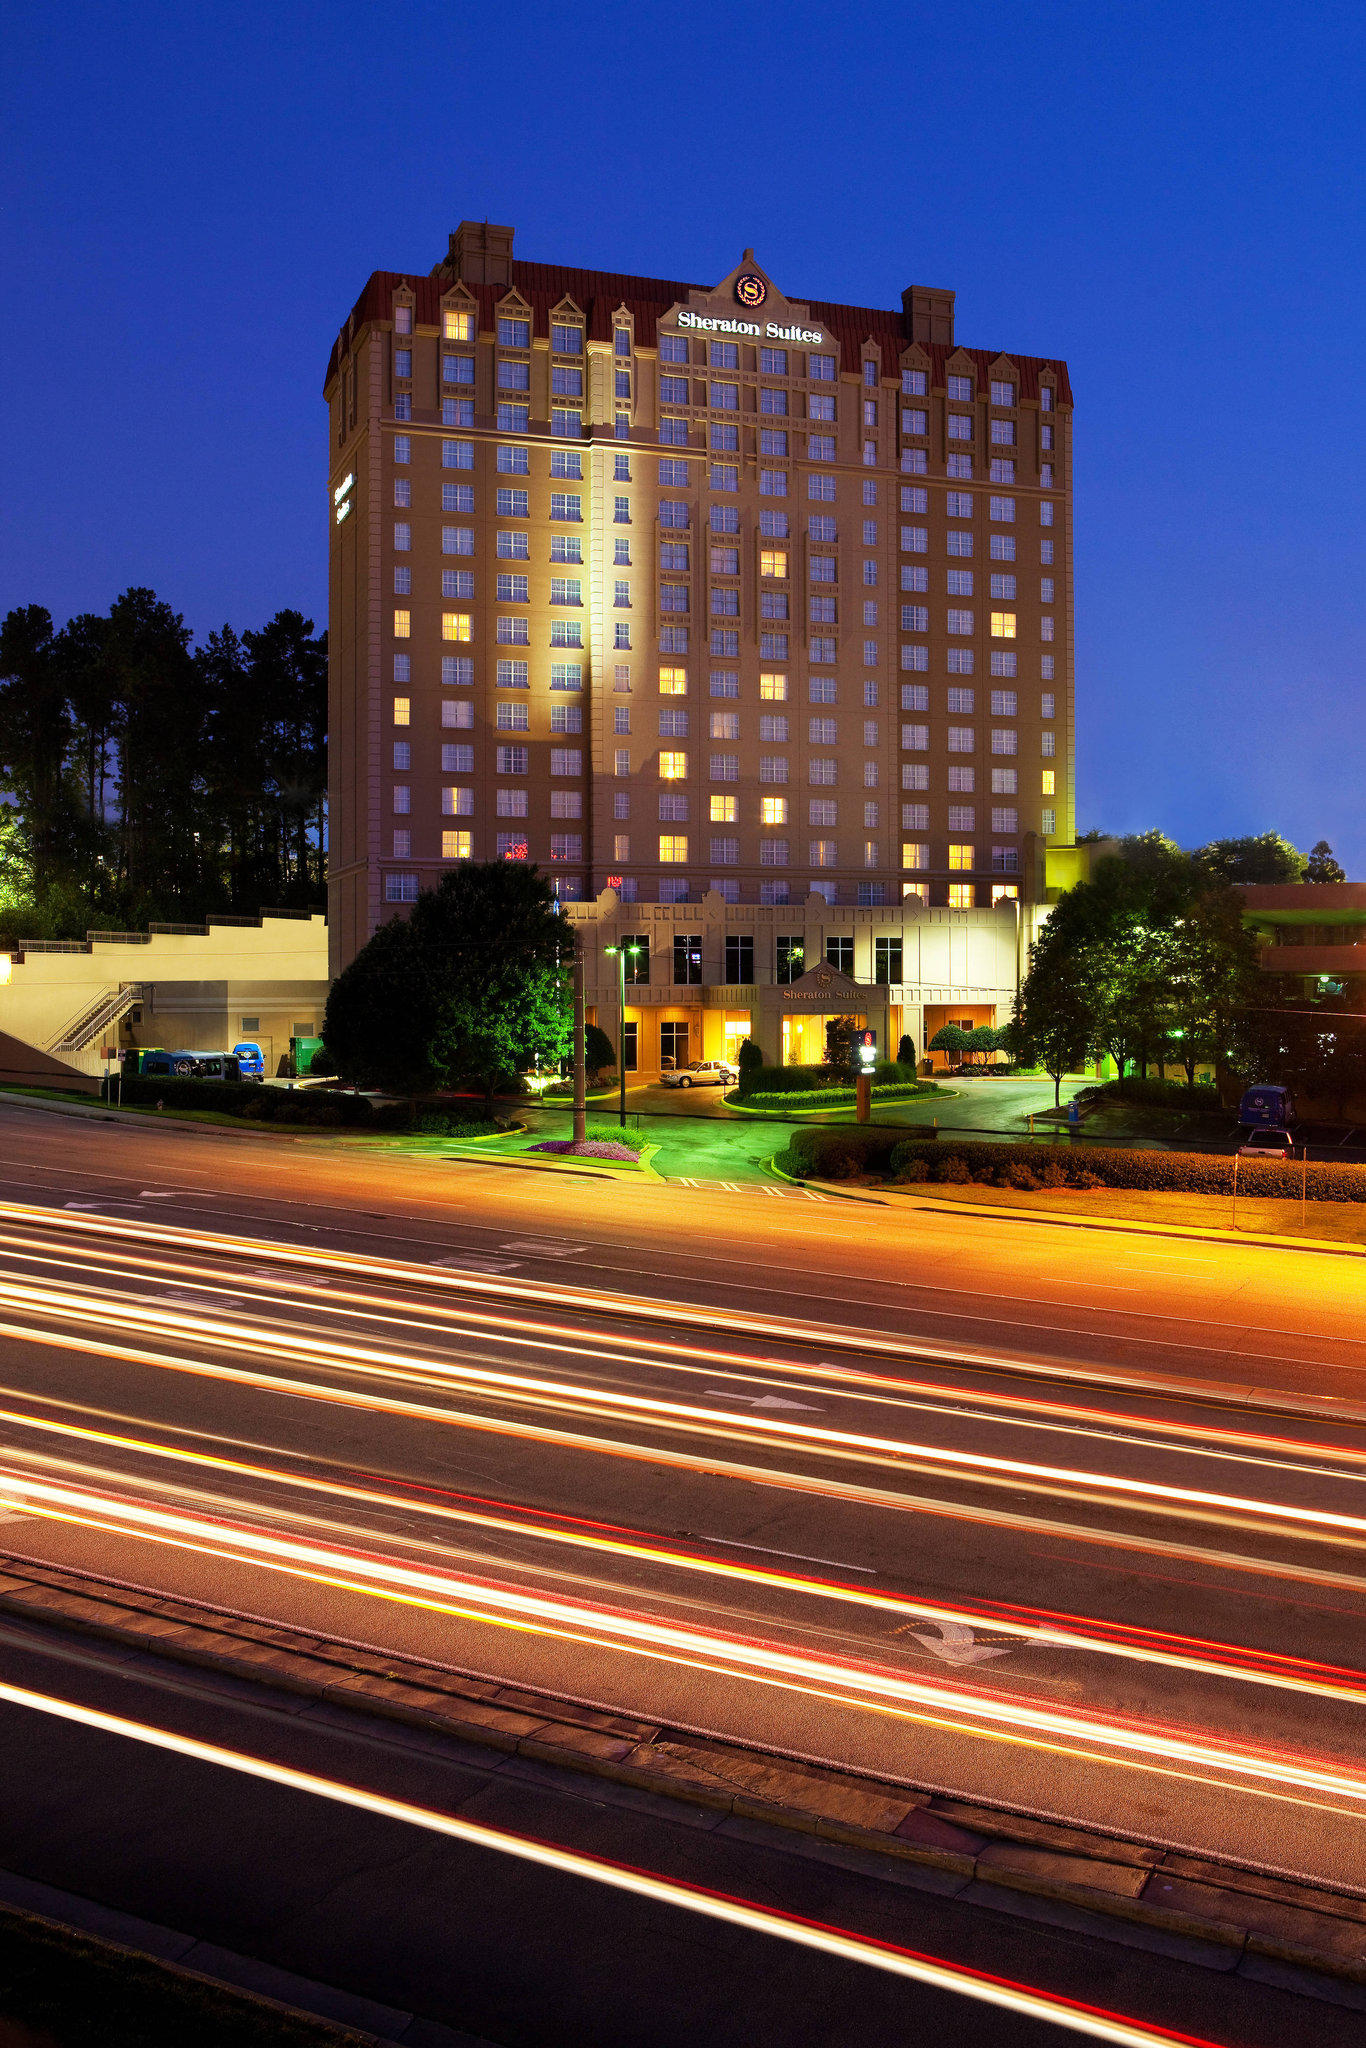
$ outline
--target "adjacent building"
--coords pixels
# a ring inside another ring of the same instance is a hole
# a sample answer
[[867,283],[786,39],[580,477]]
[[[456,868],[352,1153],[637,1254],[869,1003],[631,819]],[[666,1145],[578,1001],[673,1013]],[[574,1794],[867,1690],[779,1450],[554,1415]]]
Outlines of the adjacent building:
[[[714,286],[520,260],[511,227],[465,222],[429,276],[375,272],[336,340],[326,376],[330,455],[330,935],[332,972],[454,861],[535,860],[579,919],[616,913],[704,933],[721,905],[728,937],[749,944],[756,986],[791,986],[782,939],[823,960],[875,923],[888,942],[963,913],[1043,902],[1046,848],[1074,835],[1070,387],[1064,362],[958,344],[952,291],[911,285],[893,310],[834,304],[791,294],[750,253]],[[638,1064],[657,1065],[663,1024],[690,1021],[692,1057],[709,1041],[699,1016],[653,1020]],[[1021,915],[1009,907],[992,921],[1018,958]],[[701,987],[744,987],[719,957]],[[743,1007],[717,996],[718,1030]],[[917,992],[885,1012],[925,1009]]]

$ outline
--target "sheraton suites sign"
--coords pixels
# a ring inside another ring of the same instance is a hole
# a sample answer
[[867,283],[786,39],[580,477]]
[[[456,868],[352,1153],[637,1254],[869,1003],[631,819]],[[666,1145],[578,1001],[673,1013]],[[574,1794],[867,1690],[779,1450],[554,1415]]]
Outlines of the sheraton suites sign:
[[772,341],[787,342],[820,346],[827,342],[827,337],[819,330],[810,330],[797,325],[785,326],[771,321],[762,323],[730,318],[706,316],[683,310],[677,314],[678,327],[704,332],[745,336]]

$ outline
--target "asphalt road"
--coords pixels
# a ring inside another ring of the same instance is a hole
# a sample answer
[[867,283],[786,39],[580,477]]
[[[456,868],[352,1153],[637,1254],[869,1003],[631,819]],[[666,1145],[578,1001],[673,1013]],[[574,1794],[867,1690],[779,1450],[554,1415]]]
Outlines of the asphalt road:
[[[0,1546],[828,1761],[1356,1886],[1361,1867],[1362,1432],[1317,1397],[1355,1395],[1365,1360],[1356,1263],[1295,1253],[1260,1255],[1243,1248],[992,1227],[938,1216],[618,1184],[63,1120],[24,1114],[0,1124],[0,1197],[45,1187],[50,1214],[0,1217],[0,1496],[10,1501]],[[721,1215],[733,1224],[727,1255],[687,1248]],[[1263,1412],[1245,1399],[1256,1382],[1310,1413]],[[179,1226],[232,1238],[204,1249],[170,1242]],[[1161,1383],[1174,1371],[1208,1389],[1178,1400]],[[1105,1359],[1108,1383],[1078,1353],[1086,1341]]]
[[[946,1897],[944,1874],[908,1867],[891,1877],[834,1844],[789,1849],[750,1822],[406,1731],[123,1651],[10,1628],[0,1630],[0,1683],[61,1699],[75,1712],[115,1715],[165,1739],[215,1744],[269,1772],[298,1771],[327,1780],[328,1795],[0,1701],[0,1867],[199,1940],[189,1966],[213,1971],[213,1947],[237,1952],[370,2002],[352,2021],[421,2045],[431,2022],[501,2048],[696,2048],[892,2048],[928,2039],[949,2048],[1059,2048],[1082,2037],[1051,2018],[1021,2010],[1022,1996],[1074,2003],[1191,2040],[1259,2048],[1346,2048],[1361,2038],[1362,1998],[1356,1986],[1335,1986],[1327,2002],[1294,1970],[1195,1942],[975,1885],[972,1899]],[[531,1864],[515,1849],[529,1840],[711,1894],[720,1917],[708,1917],[553,1862]],[[943,1966],[948,1982],[908,1981],[853,1957],[797,1945],[772,1930],[778,1914]],[[334,1792],[407,1804],[497,1838],[494,1846],[336,1800]],[[966,1972],[988,1977],[1001,2003],[986,2005],[966,1989]]]

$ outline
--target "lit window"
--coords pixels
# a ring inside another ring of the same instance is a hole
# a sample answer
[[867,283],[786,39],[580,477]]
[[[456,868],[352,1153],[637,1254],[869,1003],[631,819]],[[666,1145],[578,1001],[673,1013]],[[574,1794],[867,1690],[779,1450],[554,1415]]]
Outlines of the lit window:
[[1016,635],[1017,616],[1014,612],[994,611],[991,614],[991,635],[995,638],[1014,639]]
[[660,834],[659,839],[659,859],[662,864],[677,864],[686,862],[688,857],[688,840],[686,834]]
[[711,823],[735,823],[737,816],[737,800],[735,796],[712,794],[709,800],[709,812]]
[[470,615],[453,613],[442,613],[442,637],[444,641],[466,642],[472,639],[472,620]]
[[961,909],[973,907],[974,897],[974,886],[970,883],[951,883],[948,888],[949,907]]
[[445,308],[443,312],[443,339],[471,343],[476,337],[474,311]]
[[393,616],[393,632],[395,638],[404,639],[410,637],[411,627],[410,612],[406,609],[395,608]]
[[405,696],[395,696],[393,700],[393,722],[395,726],[406,727],[410,725],[411,711],[410,699]]
[[[762,797],[760,808],[761,812],[760,823],[768,826],[785,825],[788,820],[788,803],[786,797]],[[733,798],[724,801],[733,802]]]
[[760,560],[761,576],[773,578],[786,578],[788,574],[788,553],[784,550],[762,550]]
[[659,674],[659,690],[661,695],[672,696],[681,696],[687,694],[687,671],[680,667],[661,667]]
[[[472,789],[464,787],[444,787],[442,793],[442,801],[443,814],[449,816],[466,816],[474,814],[474,794]],[[524,797],[526,792],[519,792]]]
[[467,829],[443,830],[442,837],[442,858],[448,860],[466,860],[472,858],[472,832]]
[[678,751],[662,751],[659,756],[659,775],[661,780],[672,781],[687,779],[687,753]]
[[901,865],[904,870],[923,870],[929,868],[929,847],[926,842],[902,842],[901,853]]

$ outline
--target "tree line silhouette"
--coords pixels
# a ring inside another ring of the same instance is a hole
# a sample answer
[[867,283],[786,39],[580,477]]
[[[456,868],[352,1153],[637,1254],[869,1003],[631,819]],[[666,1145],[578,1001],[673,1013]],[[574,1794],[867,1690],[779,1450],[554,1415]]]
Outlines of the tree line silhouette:
[[80,937],[90,927],[138,929],[153,921],[199,923],[212,914],[252,915],[263,908],[306,908],[324,901],[327,679],[326,636],[298,611],[282,609],[259,632],[223,625],[196,647],[182,617],[148,588],[129,588],[104,614],[82,613],[57,629],[48,610],[36,604],[12,610],[0,623],[0,940]]

